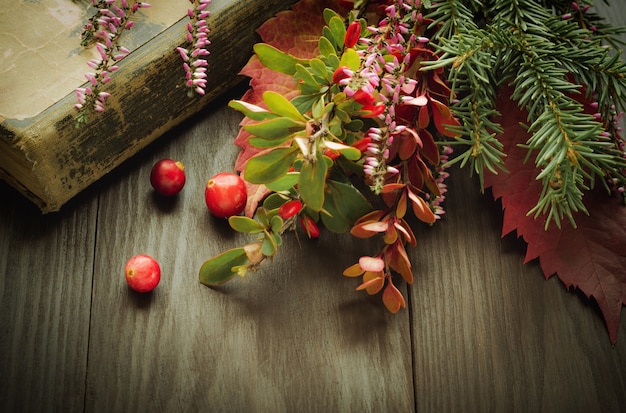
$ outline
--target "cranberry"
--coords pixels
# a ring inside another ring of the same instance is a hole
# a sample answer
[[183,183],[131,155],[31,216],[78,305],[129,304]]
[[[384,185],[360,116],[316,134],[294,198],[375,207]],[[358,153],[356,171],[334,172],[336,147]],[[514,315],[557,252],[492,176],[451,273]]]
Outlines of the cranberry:
[[210,212],[217,217],[226,218],[231,216],[240,214],[245,208],[247,200],[247,189],[244,181],[238,174],[227,172],[215,174],[208,182],[205,189],[205,198],[206,204]]
[[142,293],[152,291],[160,282],[161,271],[158,262],[150,256],[145,254],[138,254],[129,259],[125,266],[125,277],[128,284],[133,290]]
[[175,161],[171,159],[162,159],[155,164],[151,170],[150,179],[151,184],[158,193],[165,196],[173,196],[180,192],[185,184],[186,178],[184,170],[184,165],[179,161]]

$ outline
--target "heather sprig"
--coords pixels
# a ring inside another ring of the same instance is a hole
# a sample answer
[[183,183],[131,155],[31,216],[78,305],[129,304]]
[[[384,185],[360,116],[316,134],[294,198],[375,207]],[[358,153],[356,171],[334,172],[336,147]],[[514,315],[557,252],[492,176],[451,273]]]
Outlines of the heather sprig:
[[[229,219],[234,230],[261,235],[262,254],[269,258],[276,254],[285,229],[295,229],[294,222],[299,222],[309,237],[320,236],[319,223],[332,232],[348,232],[358,238],[380,237],[382,245],[377,254],[363,257],[342,273],[349,277],[361,276],[363,281],[357,288],[372,294],[382,292],[382,300],[389,311],[396,312],[406,304],[393,275],[398,275],[408,283],[413,283],[413,274],[406,248],[417,244],[417,237],[408,221],[410,215],[427,224],[434,224],[443,212],[441,205],[445,195],[446,162],[450,153],[450,146],[436,144],[435,137],[454,136],[446,127],[457,125],[447,106],[450,92],[437,71],[420,72],[421,61],[437,58],[429,44],[428,23],[421,15],[421,1],[393,0],[383,10],[385,17],[371,24],[353,12],[347,19],[328,9],[323,12],[326,25],[318,42],[320,54],[311,60],[300,59],[265,44],[257,44],[254,50],[261,63],[268,68],[294,77],[300,94],[290,101],[278,93],[269,91],[262,94],[265,108],[242,101],[232,101],[230,105],[252,120],[243,129],[252,135],[247,142],[258,153],[246,160],[243,175],[249,183],[265,187],[268,193],[251,217]],[[224,282],[233,277],[258,268],[259,258],[247,256],[245,247],[228,251],[207,261],[201,268],[200,281],[208,285]],[[293,215],[284,213],[295,203],[302,206]]]
[[176,47],[183,60],[183,67],[185,71],[185,85],[188,89],[188,95],[192,96],[195,94],[204,95],[206,86],[207,70],[208,63],[206,58],[210,53],[206,47],[211,44],[208,38],[209,28],[206,20],[210,13],[207,9],[212,0],[189,0],[193,7],[188,10],[189,21],[187,24],[187,29],[186,40],[189,45],[187,48],[183,47]]
[[78,113],[76,118],[78,127],[88,122],[88,115],[93,111],[102,113],[105,109],[105,101],[111,95],[102,89],[111,79],[110,75],[120,67],[116,64],[129,54],[129,50],[119,44],[123,31],[131,29],[135,22],[131,20],[132,15],[140,9],[150,7],[149,3],[123,0],[117,4],[117,0],[92,0],[92,5],[98,10],[84,27],[81,44],[85,47],[89,47],[95,44],[99,57],[90,60],[87,64],[94,71],[85,73],[88,84],[75,90],[78,102],[74,105]]

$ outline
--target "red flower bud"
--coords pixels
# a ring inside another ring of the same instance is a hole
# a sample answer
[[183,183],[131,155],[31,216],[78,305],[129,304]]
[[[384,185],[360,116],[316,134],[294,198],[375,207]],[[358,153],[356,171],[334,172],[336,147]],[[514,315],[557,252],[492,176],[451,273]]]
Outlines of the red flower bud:
[[279,207],[278,213],[283,219],[287,219],[293,217],[301,211],[302,207],[302,203],[298,200],[292,200],[285,203]]
[[381,103],[382,104],[371,105],[367,105],[363,106],[362,110],[369,111],[370,113],[362,115],[360,115],[364,118],[372,118],[376,117],[384,112],[385,108],[385,105]]
[[341,154],[341,153],[335,150],[327,149],[324,150],[324,155],[328,157],[333,160],[337,159]]
[[369,144],[371,143],[372,139],[368,137],[366,137],[356,141],[353,145],[353,147],[357,149],[361,152],[365,152],[366,151]]
[[358,41],[360,37],[361,31],[361,26],[359,21],[354,21],[348,26],[344,40],[344,46],[350,48],[355,46]]
[[312,218],[307,215],[303,215],[300,219],[300,223],[303,228],[309,237],[310,238],[318,238],[320,235],[320,230],[316,223],[314,222]]
[[332,79],[333,83],[337,84],[342,80],[350,77],[350,69],[345,66],[341,66],[337,68],[333,74]]
[[364,91],[363,89],[358,89],[353,96],[354,100],[362,105],[367,106],[372,106],[376,103],[376,99],[373,95],[369,93]]

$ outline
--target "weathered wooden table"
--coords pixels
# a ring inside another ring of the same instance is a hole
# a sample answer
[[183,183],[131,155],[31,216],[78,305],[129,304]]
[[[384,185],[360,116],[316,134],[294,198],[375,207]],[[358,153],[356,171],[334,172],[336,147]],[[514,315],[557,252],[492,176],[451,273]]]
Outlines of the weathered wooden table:
[[[464,171],[453,171],[445,219],[432,228],[418,228],[419,247],[411,251],[417,281],[408,290],[408,308],[393,316],[385,311],[379,299],[353,290],[359,281],[341,276],[341,271],[371,249],[350,237],[324,233],[319,241],[288,239],[274,261],[258,272],[214,290],[197,283],[197,271],[204,260],[227,248],[241,244],[247,238],[233,233],[223,220],[211,218],[203,202],[204,184],[213,173],[231,169],[238,149],[231,143],[238,130],[239,114],[226,107],[227,99],[240,96],[244,89],[238,87],[71,201],[60,213],[44,215],[7,185],[0,182],[0,411],[117,412],[467,412],[626,412],[626,323],[622,322],[617,344],[613,349],[598,309],[577,292],[568,292],[554,276],[546,282],[536,261],[523,266],[525,244],[511,235],[500,239],[501,210],[489,195],[480,196],[477,183]],[[147,177],[154,162],[166,156],[184,161],[189,181],[179,197],[168,202],[154,196]],[[164,274],[160,285],[152,294],[140,295],[128,290],[122,271],[127,258],[142,251],[159,259]]]

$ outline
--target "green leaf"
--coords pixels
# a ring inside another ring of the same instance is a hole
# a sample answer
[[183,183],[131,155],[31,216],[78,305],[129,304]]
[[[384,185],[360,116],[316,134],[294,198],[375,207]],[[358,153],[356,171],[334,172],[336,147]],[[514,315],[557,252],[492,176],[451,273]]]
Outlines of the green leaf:
[[318,99],[320,95],[316,93],[317,94],[303,94],[295,97],[292,102],[297,109],[303,113],[310,111],[314,102]]
[[340,17],[336,16],[333,16],[328,23],[328,27],[329,27],[335,42],[338,45],[344,45],[344,40],[346,33],[346,28],[344,24],[344,20]]
[[297,64],[296,67],[295,77],[299,82],[298,86],[301,91],[303,95],[308,95],[315,94],[319,93],[321,86],[312,74],[308,71],[306,67],[300,64]]
[[324,26],[322,30],[323,37],[327,38],[336,49],[340,49],[343,45],[343,38],[340,43],[337,43],[331,30],[328,26]]
[[287,173],[295,160],[299,152],[298,148],[294,147],[277,148],[268,152],[259,154],[249,159],[246,164],[244,175],[248,182],[256,184],[266,184],[274,181]]
[[284,222],[282,218],[278,215],[275,215],[270,219],[271,231],[276,234],[280,233],[281,230]]
[[264,255],[269,257],[273,256],[276,252],[278,246],[277,245],[274,238],[273,238],[271,233],[266,233],[266,235],[263,240],[261,250]]
[[294,75],[296,64],[307,64],[306,60],[299,59],[272,46],[264,43],[257,43],[252,47],[255,53],[263,65],[272,70],[289,75]]
[[327,83],[331,81],[332,76],[324,62],[320,59],[311,59],[310,66],[312,70],[314,75],[323,83]]
[[252,136],[248,138],[248,143],[252,146],[258,148],[271,148],[279,146],[284,143],[291,139],[292,139],[292,135],[287,135],[278,139],[270,140],[259,138]]
[[277,192],[287,191],[294,187],[298,183],[299,177],[299,172],[288,172],[288,173],[280,177],[274,181],[265,185],[269,190]]
[[292,134],[305,129],[306,124],[286,117],[277,117],[279,118],[270,119],[253,124],[244,126],[244,130],[259,138],[270,140],[280,139],[292,135]]
[[299,191],[304,202],[308,207],[315,211],[320,211],[324,202],[324,192],[327,170],[328,172],[328,165],[322,156],[318,156],[317,162],[305,161],[302,166],[299,179],[298,186]]
[[341,17],[337,12],[329,8],[325,8],[323,12],[323,17],[326,24],[329,24],[331,19],[334,17],[339,18]]
[[282,95],[276,92],[272,91],[267,91],[263,93],[263,100],[266,104],[269,109],[276,114],[293,120],[302,122],[306,122],[306,119],[304,117],[293,104]]
[[318,48],[320,52],[321,55],[325,57],[329,57],[332,55],[336,55],[336,50],[332,43],[325,37],[321,36],[318,42]]
[[261,121],[277,117],[277,115],[270,112],[258,106],[244,101],[238,100],[231,100],[228,105],[230,107],[241,112],[245,116],[253,120]]
[[244,233],[256,234],[261,232],[265,229],[263,225],[251,218],[243,216],[231,216],[228,220],[230,226],[236,231]]
[[354,223],[358,219],[369,212],[371,212],[373,208],[360,191],[350,184],[330,180],[327,184],[326,195],[323,207],[329,214],[320,214],[322,222],[329,230],[338,233],[346,232]]
[[236,267],[244,265],[248,262],[248,259],[244,248],[236,248],[224,252],[217,256],[205,261],[201,267],[199,274],[199,282],[208,286],[220,285],[228,281],[238,273]]
[[263,207],[266,208],[264,209],[273,210],[277,209],[289,199],[278,193],[272,193],[265,198],[263,202]]
[[340,62],[340,66],[345,66],[349,68],[354,71],[358,71],[360,64],[360,58],[358,54],[355,50],[351,48],[347,48],[341,57]]
[[361,159],[361,154],[360,150],[350,146],[340,143],[324,140],[324,146],[331,150],[338,151],[344,156],[348,159],[355,161]]

